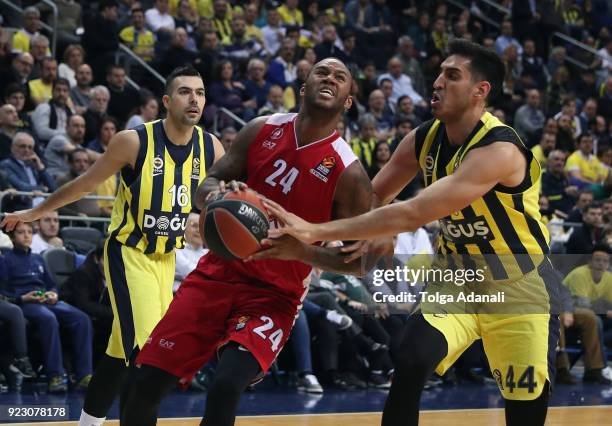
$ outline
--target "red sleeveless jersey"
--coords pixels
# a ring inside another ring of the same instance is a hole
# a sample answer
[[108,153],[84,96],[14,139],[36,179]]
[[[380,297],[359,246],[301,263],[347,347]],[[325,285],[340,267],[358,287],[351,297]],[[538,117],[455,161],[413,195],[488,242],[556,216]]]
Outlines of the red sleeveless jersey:
[[[275,114],[270,116],[249,147],[247,163],[247,186],[283,206],[287,210],[313,223],[323,223],[331,220],[333,203],[337,183],[344,170],[357,158],[347,143],[335,132],[324,139],[299,147],[294,125],[298,114]],[[239,260],[227,260],[210,253],[200,260],[197,269],[208,278],[216,281],[250,283],[257,286],[273,286],[289,297],[301,299],[305,292],[312,267],[299,261],[265,260],[246,262]]]

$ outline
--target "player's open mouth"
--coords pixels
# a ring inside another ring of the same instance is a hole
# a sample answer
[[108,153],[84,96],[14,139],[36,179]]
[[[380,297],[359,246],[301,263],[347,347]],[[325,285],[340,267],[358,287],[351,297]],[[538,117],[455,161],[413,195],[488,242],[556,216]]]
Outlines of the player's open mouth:
[[193,109],[189,109],[188,108],[187,113],[192,114],[199,114],[199,110],[194,108]]
[[432,97],[431,98],[430,105],[433,106],[439,105],[440,101],[441,103],[441,98],[438,93],[433,93]]
[[319,90],[319,94],[323,96],[322,97],[329,99],[333,98],[334,96],[334,95],[333,91],[329,88],[324,88]]

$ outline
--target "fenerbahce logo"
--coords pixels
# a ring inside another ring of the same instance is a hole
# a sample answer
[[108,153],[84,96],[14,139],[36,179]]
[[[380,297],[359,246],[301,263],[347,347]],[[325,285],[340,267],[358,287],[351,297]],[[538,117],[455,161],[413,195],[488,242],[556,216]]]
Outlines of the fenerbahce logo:
[[493,236],[491,231],[484,216],[478,216],[474,218],[455,220],[441,219],[439,220],[444,237],[450,242],[462,244],[477,243],[484,240],[489,241],[493,239]]
[[187,217],[183,217],[179,214],[175,214],[173,218],[162,214],[157,215],[148,210],[145,210],[143,220],[143,229],[147,234],[152,232],[157,236],[168,236],[179,232],[183,234],[186,228],[186,223]]

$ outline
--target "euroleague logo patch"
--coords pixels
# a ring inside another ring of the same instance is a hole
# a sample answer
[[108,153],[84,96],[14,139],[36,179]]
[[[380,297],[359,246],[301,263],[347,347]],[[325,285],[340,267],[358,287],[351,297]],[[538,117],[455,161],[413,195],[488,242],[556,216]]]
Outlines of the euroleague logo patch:
[[310,173],[316,177],[324,182],[328,182],[329,178],[328,177],[336,165],[336,158],[333,156],[327,156],[323,158],[316,168],[310,169]]
[[198,179],[200,175],[200,159],[198,158],[194,158],[192,164],[192,173],[191,178],[194,179]]

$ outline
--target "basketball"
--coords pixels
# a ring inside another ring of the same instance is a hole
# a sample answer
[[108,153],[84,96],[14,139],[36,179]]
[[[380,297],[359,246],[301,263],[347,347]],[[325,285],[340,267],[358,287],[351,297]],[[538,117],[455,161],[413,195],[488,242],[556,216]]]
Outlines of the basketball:
[[229,192],[221,199],[212,202],[200,215],[200,233],[205,243],[210,250],[217,255],[227,259],[243,259],[261,249],[260,241],[267,237],[269,226],[269,218],[265,208],[255,191],[248,189],[244,191]]

